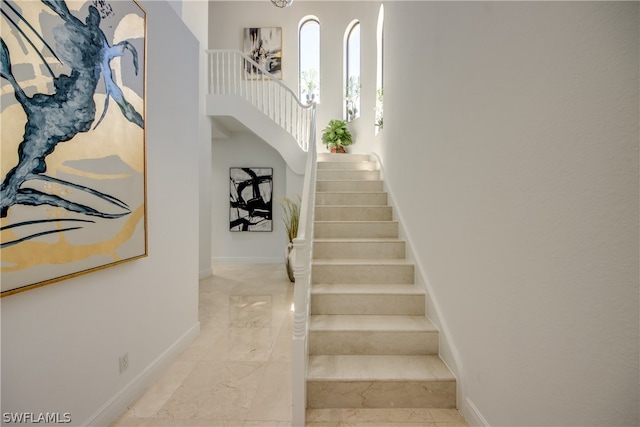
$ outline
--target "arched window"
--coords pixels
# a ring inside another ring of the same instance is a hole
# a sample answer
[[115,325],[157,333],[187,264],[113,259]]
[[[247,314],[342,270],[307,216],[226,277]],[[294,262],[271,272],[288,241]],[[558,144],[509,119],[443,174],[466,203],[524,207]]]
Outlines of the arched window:
[[375,116],[375,133],[377,134],[383,127],[383,95],[384,91],[383,86],[383,69],[384,47],[384,7],[382,4],[380,7],[377,25],[377,50],[376,73],[376,93]]
[[360,90],[361,86],[360,81],[360,22],[354,19],[348,27],[345,36],[345,86],[344,97],[345,113],[344,111],[345,119],[349,122],[360,116]]
[[310,16],[302,19],[299,28],[299,89],[300,99],[309,103],[320,101],[320,25],[319,21],[316,17]]

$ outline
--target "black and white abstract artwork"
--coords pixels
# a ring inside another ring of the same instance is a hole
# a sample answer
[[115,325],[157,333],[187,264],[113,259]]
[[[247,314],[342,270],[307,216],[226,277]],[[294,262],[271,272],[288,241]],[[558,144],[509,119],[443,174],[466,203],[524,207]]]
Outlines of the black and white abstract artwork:
[[[243,41],[243,50],[245,54],[262,67],[275,78],[282,79],[282,28],[275,27],[269,28],[244,28]],[[246,61],[244,79],[258,79],[262,76],[262,72],[252,64]]]
[[230,172],[230,231],[272,231],[272,206],[273,184],[273,168],[245,168],[231,167]]

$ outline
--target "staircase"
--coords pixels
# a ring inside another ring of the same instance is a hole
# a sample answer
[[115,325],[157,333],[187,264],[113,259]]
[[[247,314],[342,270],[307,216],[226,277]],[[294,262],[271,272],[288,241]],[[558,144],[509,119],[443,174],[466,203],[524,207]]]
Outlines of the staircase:
[[438,355],[438,331],[425,315],[425,293],[414,284],[414,265],[406,260],[405,243],[398,239],[398,224],[393,218],[376,164],[365,154],[318,154],[313,252],[307,383],[307,408],[456,408],[456,380]]

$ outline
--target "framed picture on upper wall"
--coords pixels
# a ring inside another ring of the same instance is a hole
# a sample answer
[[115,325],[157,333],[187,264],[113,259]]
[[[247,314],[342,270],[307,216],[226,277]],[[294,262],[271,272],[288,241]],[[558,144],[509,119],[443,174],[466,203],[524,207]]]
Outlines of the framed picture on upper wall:
[[[262,28],[244,28],[243,39],[243,52],[275,78],[282,79],[282,28],[276,27],[266,27]],[[245,79],[255,79],[260,78],[263,74],[261,70],[249,61],[245,61],[244,70],[244,75]]]
[[230,172],[230,231],[273,231],[272,215],[273,168],[247,168],[231,167]]
[[0,231],[1,289],[4,296],[146,256],[147,252],[145,130],[146,13],[134,0],[110,1],[59,0],[53,1],[12,0],[0,2],[2,17],[0,54],[1,98]]

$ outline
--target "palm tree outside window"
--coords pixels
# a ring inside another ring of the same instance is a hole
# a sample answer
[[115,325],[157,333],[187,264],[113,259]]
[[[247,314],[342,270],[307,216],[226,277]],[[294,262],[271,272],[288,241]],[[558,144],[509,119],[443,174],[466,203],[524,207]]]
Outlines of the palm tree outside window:
[[377,27],[377,46],[376,75],[376,93],[375,116],[375,133],[378,134],[383,127],[383,82],[384,46],[384,5],[380,5]]
[[360,90],[361,86],[360,79],[360,22],[354,19],[347,29],[345,36],[345,68],[344,114],[346,121],[350,122],[360,116]]
[[299,95],[301,100],[310,103],[314,102],[319,103],[320,99],[320,21],[315,17],[305,17],[301,22],[299,28]]

